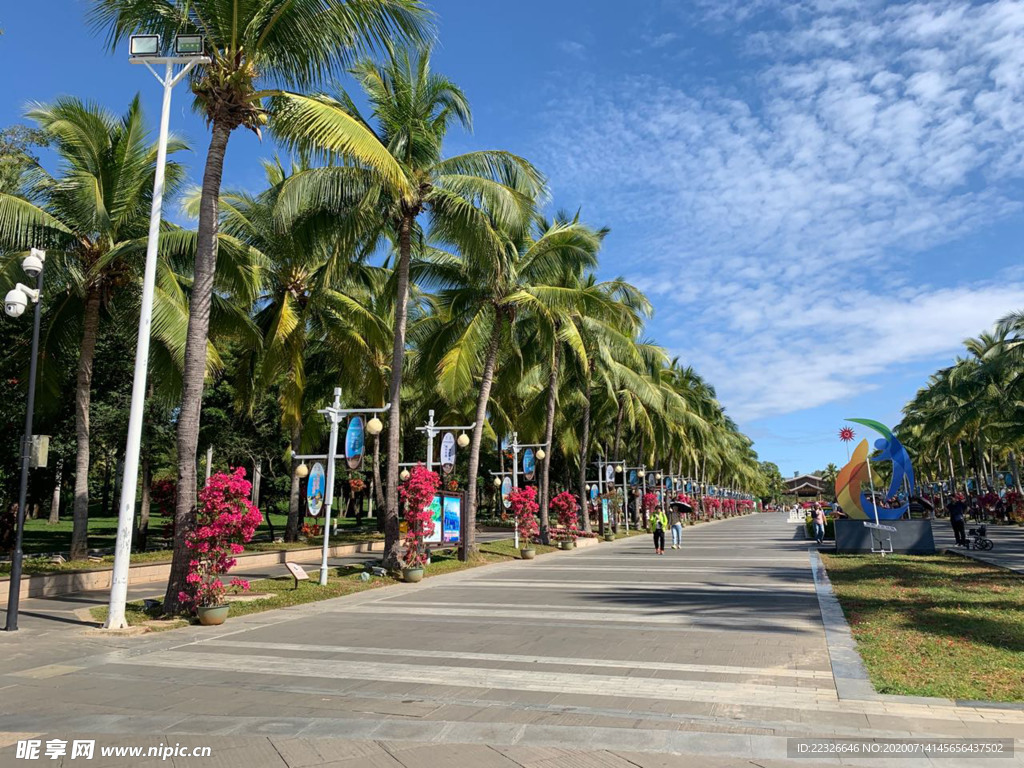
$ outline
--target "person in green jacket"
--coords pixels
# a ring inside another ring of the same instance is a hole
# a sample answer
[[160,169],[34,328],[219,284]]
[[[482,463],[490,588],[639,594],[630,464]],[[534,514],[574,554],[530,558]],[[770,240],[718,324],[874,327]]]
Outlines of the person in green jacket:
[[663,555],[665,542],[665,531],[668,526],[668,522],[666,514],[662,506],[657,506],[652,515],[651,524],[653,535],[656,554]]

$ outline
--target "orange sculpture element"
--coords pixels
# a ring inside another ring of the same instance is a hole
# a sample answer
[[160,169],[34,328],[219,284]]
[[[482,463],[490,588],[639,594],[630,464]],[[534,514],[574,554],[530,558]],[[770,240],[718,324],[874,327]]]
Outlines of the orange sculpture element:
[[868,442],[865,438],[858,445],[854,451],[849,463],[839,471],[835,485],[836,498],[843,512],[847,514],[851,519],[868,519],[862,504],[861,485],[869,479],[867,461],[869,447]]

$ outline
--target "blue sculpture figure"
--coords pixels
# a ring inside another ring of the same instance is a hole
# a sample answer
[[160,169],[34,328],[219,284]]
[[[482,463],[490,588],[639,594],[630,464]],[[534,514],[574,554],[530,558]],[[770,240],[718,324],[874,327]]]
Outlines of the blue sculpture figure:
[[[900,498],[904,480],[912,491],[916,487],[911,459],[908,452],[891,430],[879,422],[867,419],[847,419],[851,421],[864,425],[884,436],[873,443],[879,454],[869,460],[875,462],[892,461],[892,480],[887,493],[887,498]],[[909,510],[909,504],[905,503],[896,508],[878,508],[877,512],[879,519],[895,520],[903,517]],[[874,509],[871,500],[861,493],[861,500],[865,511]]]

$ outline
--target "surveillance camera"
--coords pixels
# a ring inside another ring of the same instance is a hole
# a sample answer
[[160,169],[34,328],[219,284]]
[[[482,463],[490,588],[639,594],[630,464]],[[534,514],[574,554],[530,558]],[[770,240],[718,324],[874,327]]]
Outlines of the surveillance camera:
[[23,260],[22,265],[23,269],[28,276],[32,278],[36,278],[42,270],[45,259],[45,251],[32,248],[29,255]]
[[20,317],[24,312],[28,304],[28,297],[19,290],[13,289],[6,294],[5,301],[5,313],[12,318]]

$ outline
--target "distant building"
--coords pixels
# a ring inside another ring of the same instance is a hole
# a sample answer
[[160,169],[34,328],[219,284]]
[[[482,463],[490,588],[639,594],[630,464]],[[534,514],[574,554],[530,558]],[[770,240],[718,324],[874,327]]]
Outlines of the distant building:
[[787,494],[801,496],[816,497],[825,493],[826,489],[826,483],[818,474],[803,474],[795,473],[794,477],[785,480],[784,482]]

